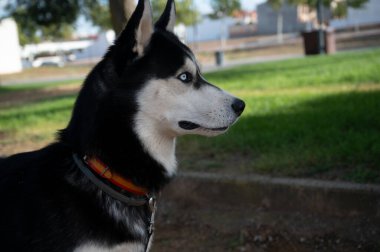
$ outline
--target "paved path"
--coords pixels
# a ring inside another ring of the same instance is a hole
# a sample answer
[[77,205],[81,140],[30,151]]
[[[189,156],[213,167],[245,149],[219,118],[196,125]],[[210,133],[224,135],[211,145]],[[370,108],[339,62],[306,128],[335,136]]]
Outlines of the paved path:
[[20,85],[25,85],[34,84],[39,83],[37,84],[44,83],[52,83],[62,81],[71,81],[82,80],[87,76],[85,75],[77,75],[75,76],[66,77],[62,76],[56,77],[52,76],[48,76],[39,78],[35,78],[28,80],[14,81],[16,80],[8,81],[4,81],[0,82],[0,86]]
[[[228,61],[222,66],[208,65],[203,66],[203,72],[209,72],[222,70],[232,68],[238,66],[250,64],[256,64],[266,62],[285,60],[286,59],[301,58],[305,56],[301,54],[287,54],[285,55],[262,56],[248,59],[242,59],[238,60]],[[71,81],[69,80],[77,81],[75,80],[81,81],[87,76],[85,75],[79,75],[67,77],[60,76],[60,77],[49,76],[38,78],[34,78],[30,80],[24,81],[26,80],[18,81],[8,81],[0,82],[0,86],[17,85],[22,85],[40,83],[45,83],[61,81]]]
[[203,66],[202,70],[205,72],[211,72],[221,70],[229,69],[238,66],[250,64],[257,64],[267,62],[279,61],[289,59],[302,58],[306,56],[302,54],[282,54],[284,55],[279,55],[259,56],[254,58],[244,59],[235,60],[231,61],[227,61],[224,65],[220,66],[212,65],[207,65]]

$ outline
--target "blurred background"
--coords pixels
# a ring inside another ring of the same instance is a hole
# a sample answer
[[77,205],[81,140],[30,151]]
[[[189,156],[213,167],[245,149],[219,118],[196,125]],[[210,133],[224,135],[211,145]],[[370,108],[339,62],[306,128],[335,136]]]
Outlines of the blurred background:
[[[178,151],[180,175],[164,193],[160,208],[156,241],[153,251],[290,251],[380,251],[380,0],[177,0],[177,23],[174,33],[193,50],[208,80],[245,100],[247,107],[240,121],[223,136],[209,139],[191,136],[178,139]],[[135,0],[1,0],[0,5],[0,156],[37,149],[53,141],[57,130],[64,128],[69,120],[73,104],[83,79],[111,45],[135,8]],[[151,0],[156,20],[166,4],[166,0]]]

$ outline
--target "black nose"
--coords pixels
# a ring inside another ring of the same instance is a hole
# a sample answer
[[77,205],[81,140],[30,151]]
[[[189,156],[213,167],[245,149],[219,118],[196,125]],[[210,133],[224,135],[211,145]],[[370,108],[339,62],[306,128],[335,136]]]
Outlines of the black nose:
[[241,115],[245,107],[245,105],[244,101],[241,100],[236,98],[233,102],[231,106],[235,113],[239,116]]

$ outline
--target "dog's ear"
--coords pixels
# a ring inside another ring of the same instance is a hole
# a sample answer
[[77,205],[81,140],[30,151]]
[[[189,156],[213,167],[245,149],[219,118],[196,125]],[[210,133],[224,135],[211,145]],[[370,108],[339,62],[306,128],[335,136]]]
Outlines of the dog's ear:
[[165,29],[170,32],[173,32],[176,21],[176,11],[175,4],[174,0],[168,0],[164,11],[163,13],[157,22],[156,21],[155,27],[161,29]]
[[151,5],[149,0],[139,0],[135,10],[124,29],[117,38],[115,42],[115,48],[118,54],[127,59],[130,60],[137,57],[141,57],[144,53],[144,51],[149,42],[154,31],[153,20]]
[[152,12],[151,5],[149,0],[140,0],[138,4],[140,5],[142,2],[143,8],[143,13],[136,31],[136,47],[134,48],[140,57],[143,53],[146,46],[148,45],[154,30],[153,25],[153,17]]

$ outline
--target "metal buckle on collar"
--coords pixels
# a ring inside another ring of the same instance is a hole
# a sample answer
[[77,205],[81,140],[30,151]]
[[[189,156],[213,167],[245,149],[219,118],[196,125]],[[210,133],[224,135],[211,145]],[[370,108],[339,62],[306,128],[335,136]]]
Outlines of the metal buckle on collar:
[[151,196],[149,197],[148,195],[148,204],[149,208],[152,213],[156,211],[157,206],[155,205],[157,205],[157,201],[155,196]]
[[155,216],[156,211],[157,207],[157,201],[155,197],[154,196],[150,196],[148,200],[148,206],[151,213],[151,215],[149,219],[149,222],[148,231],[150,237],[152,235],[154,230]]

